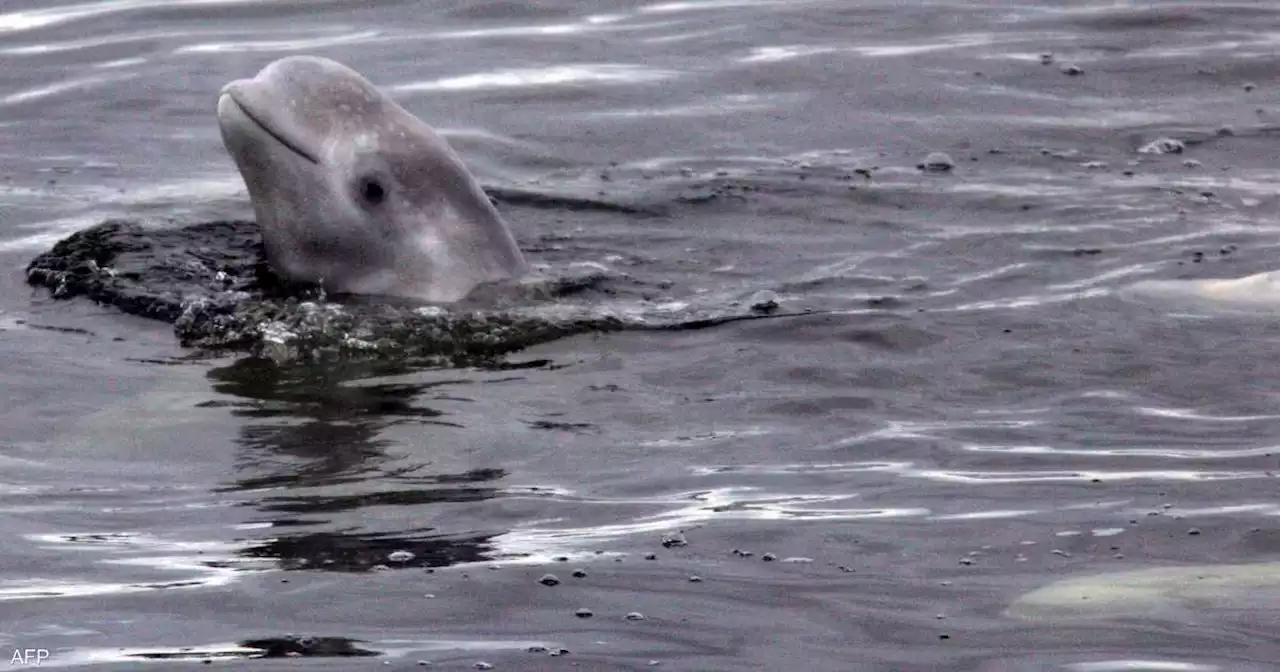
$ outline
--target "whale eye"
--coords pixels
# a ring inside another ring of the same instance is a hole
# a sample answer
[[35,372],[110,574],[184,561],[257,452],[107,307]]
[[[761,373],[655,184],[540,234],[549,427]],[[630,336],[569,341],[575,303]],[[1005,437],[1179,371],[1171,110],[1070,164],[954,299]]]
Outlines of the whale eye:
[[382,184],[376,179],[371,177],[362,179],[359,185],[359,191],[361,199],[367,204],[372,205],[379,205],[385,200],[386,192]]

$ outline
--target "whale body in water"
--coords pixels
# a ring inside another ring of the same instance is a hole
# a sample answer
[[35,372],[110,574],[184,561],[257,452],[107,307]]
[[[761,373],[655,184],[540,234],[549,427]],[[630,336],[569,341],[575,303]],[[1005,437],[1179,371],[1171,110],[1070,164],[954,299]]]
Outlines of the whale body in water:
[[270,63],[253,78],[233,81],[222,89],[217,100],[217,117],[225,144],[245,182],[272,270],[292,280],[317,283],[332,292],[393,296],[432,302],[452,302],[463,298],[480,284],[519,277],[528,267],[508,227],[458,155],[438,133],[349,67],[323,57],[293,56]]

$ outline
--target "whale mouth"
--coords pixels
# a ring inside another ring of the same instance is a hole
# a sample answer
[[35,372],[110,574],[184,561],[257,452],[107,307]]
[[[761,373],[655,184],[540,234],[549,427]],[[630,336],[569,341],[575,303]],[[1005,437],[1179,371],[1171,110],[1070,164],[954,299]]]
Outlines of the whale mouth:
[[237,112],[259,129],[287,149],[310,162],[318,166],[321,162],[315,154],[304,149],[298,144],[275,130],[252,113],[249,108],[237,101],[234,95],[228,91],[224,91],[219,95],[218,105],[219,109],[226,103],[232,104]]

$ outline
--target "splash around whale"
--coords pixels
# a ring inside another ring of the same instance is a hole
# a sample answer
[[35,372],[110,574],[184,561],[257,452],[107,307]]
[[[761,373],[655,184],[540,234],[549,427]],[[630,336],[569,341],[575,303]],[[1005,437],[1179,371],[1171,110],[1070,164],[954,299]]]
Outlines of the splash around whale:
[[293,281],[317,283],[330,292],[390,296],[440,303],[459,301],[480,284],[517,278],[528,268],[511,232],[480,186],[444,138],[349,67],[319,56],[291,56],[270,63],[251,79],[236,80],[223,87],[217,100],[217,116],[224,143],[244,179],[272,270]]

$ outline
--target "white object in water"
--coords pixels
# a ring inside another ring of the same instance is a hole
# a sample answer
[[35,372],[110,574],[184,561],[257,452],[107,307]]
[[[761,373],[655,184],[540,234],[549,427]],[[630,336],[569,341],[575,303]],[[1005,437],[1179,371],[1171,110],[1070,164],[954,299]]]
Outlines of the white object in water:
[[1280,308],[1280,271],[1270,271],[1233,279],[1155,280],[1138,281],[1128,291],[1138,298],[1153,298],[1188,304],[1198,307],[1213,307],[1251,311],[1270,308]]
[[1027,620],[1099,619],[1117,617],[1138,617],[1155,618],[1185,615],[1190,610],[1201,616],[1220,610],[1264,612],[1272,622],[1280,613],[1280,561],[1248,564],[1165,567],[1109,573],[1067,579],[1053,583],[1018,597],[1005,612],[1006,616]]

